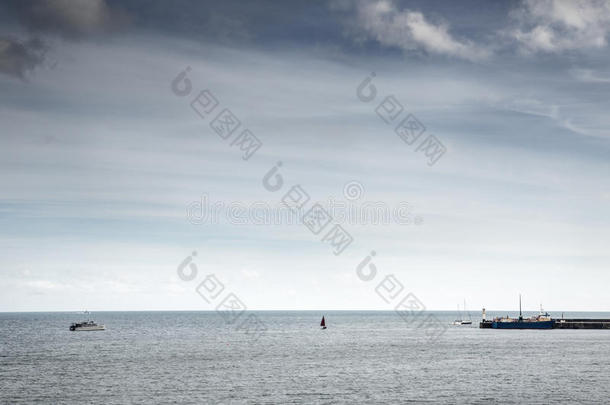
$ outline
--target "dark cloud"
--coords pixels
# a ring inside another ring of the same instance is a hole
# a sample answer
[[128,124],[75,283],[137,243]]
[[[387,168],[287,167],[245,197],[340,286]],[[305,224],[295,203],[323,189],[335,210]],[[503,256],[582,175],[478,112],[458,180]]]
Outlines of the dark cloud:
[[134,27],[167,35],[180,36],[199,41],[235,45],[243,45],[274,46],[278,44],[315,43],[326,42],[340,37],[340,31],[329,12],[326,1],[305,2],[294,0],[288,0],[280,2],[269,0],[259,0],[255,2],[247,2],[231,0],[220,1],[202,0],[176,0],[169,3],[158,0],[131,0],[125,1],[106,0],[112,10],[120,6],[130,16]]
[[25,42],[21,42],[13,38],[8,37],[4,37],[0,39],[0,72],[6,74],[23,79],[25,79],[27,72],[32,70],[43,63],[46,47],[40,39],[32,39]]
[[[164,35],[181,36],[196,40],[238,44],[260,41],[266,45],[269,41],[286,40],[297,40],[315,35],[320,30],[312,28],[319,25],[320,15],[324,15],[326,10],[323,2],[310,6],[291,1],[287,4],[264,0],[254,3],[243,3],[235,1],[179,0],[170,3],[159,0],[127,0],[123,1],[111,0],[8,0],[0,5],[0,19],[10,23],[16,23],[35,35],[41,36],[56,35],[68,40],[75,40],[98,37],[131,28],[149,33],[155,32]],[[316,14],[309,19],[309,12]]]
[[37,34],[45,33],[55,34],[67,39],[77,39],[101,33],[106,33],[124,25],[127,21],[126,15],[118,8],[110,8],[105,0],[20,0],[8,2],[8,6],[18,18],[19,22],[29,30]]

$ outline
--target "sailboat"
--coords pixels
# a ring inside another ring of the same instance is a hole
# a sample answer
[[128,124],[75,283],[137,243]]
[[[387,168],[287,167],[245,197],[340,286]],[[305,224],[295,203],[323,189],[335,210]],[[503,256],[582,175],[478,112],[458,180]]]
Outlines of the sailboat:
[[466,309],[466,304],[464,299],[464,310],[468,315],[468,320],[463,319],[462,314],[459,308],[459,303],[458,306],[458,319],[456,319],[453,323],[453,325],[471,325],[472,321],[470,313]]
[[325,324],[325,319],[323,315],[320,325],[321,329],[327,329],[327,328]]

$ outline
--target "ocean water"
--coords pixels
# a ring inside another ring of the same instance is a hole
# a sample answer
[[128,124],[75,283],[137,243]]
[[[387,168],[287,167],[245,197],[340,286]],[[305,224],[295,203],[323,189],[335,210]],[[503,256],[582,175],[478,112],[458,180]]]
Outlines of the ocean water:
[[[432,313],[447,329],[438,339],[430,338],[424,329],[392,312],[330,311],[253,311],[268,329],[257,338],[227,323],[215,312],[98,312],[90,316],[108,329],[98,332],[69,332],[69,323],[83,319],[84,315],[76,313],[0,313],[0,402],[8,404],[25,403],[83,403],[106,404],[138,403],[237,404],[307,403],[320,404],[365,403],[578,403],[608,403],[610,399],[610,330],[495,330],[478,328],[478,314],[472,326],[449,326],[456,315],[452,312]],[[609,313],[565,313],[566,317],[610,317]],[[329,329],[321,331],[318,325],[323,314]],[[488,316],[500,315],[489,311]]]

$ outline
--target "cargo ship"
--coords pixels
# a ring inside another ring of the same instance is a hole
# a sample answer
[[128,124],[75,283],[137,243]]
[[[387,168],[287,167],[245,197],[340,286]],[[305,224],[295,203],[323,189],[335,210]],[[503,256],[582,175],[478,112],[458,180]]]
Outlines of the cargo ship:
[[539,315],[528,318],[523,318],[521,304],[521,295],[519,295],[519,315],[518,319],[506,317],[495,318],[492,322],[491,328],[496,329],[552,329],[554,325],[554,322],[548,313],[543,313],[542,308],[541,309]]
[[539,315],[534,317],[524,319],[521,315],[518,319],[506,318],[500,318],[496,320],[492,321],[491,327],[494,329],[553,329],[555,321],[544,316]]
[[555,322],[548,313],[544,312],[541,307],[540,312],[537,316],[533,316],[529,318],[524,318],[522,314],[521,299],[521,295],[519,295],[519,318],[503,317],[498,317],[489,322],[487,326],[482,326],[485,321],[485,309],[483,309],[483,321],[480,326],[481,328],[488,327],[495,329],[553,329]]

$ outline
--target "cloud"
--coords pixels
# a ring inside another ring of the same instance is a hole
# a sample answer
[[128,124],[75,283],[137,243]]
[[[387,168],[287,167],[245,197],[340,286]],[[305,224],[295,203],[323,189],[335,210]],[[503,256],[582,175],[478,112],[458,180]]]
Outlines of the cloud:
[[[127,21],[127,16],[122,10],[111,9],[104,0],[8,0],[2,7],[12,19],[16,16],[20,24],[33,35],[32,39],[24,41],[11,37],[0,37],[0,72],[9,75],[25,80],[28,72],[43,64],[46,52],[50,49],[48,39],[49,35],[56,35],[69,40],[77,40],[97,34],[107,33],[112,29],[123,26]],[[57,61],[50,65],[52,69]]]
[[[399,48],[406,51],[422,49],[430,53],[455,57],[471,60],[481,60],[490,55],[488,51],[475,45],[469,41],[454,39],[450,33],[448,24],[442,22],[437,24],[431,23],[421,12],[405,9],[400,11],[391,0],[380,0],[373,2],[359,2],[356,6],[356,28],[368,39],[373,39],[386,46]],[[335,8],[346,8],[340,3],[335,3]]]
[[249,280],[257,279],[260,278],[260,274],[258,271],[249,269],[242,269],[241,271],[241,275],[245,278]]
[[574,69],[570,71],[570,72],[573,77],[577,80],[587,83],[610,83],[610,76],[606,74],[600,73],[590,69]]
[[28,71],[32,70],[44,62],[44,53],[46,48],[42,41],[38,39],[32,39],[25,42],[21,42],[10,37],[0,38],[0,72],[9,75],[20,78],[24,80]]
[[43,0],[37,1],[25,0],[10,3],[22,24],[32,32],[57,34],[66,39],[76,39],[86,36],[109,31],[109,29],[121,24],[125,21],[125,15],[109,8],[104,0]]
[[610,29],[610,1],[602,0],[525,0],[522,6],[513,12],[513,16],[516,20],[518,26],[510,32],[511,36],[523,45],[525,50],[532,52],[555,52],[583,48],[604,48],[607,44],[607,36]]
[[25,284],[26,286],[34,289],[43,290],[49,290],[56,289],[61,287],[61,285],[55,282],[47,280],[30,280],[32,281],[27,281]]
[[573,119],[565,115],[558,104],[551,102],[547,102],[533,98],[514,98],[503,100],[496,105],[496,106],[505,110],[533,116],[543,117],[551,119],[556,125],[578,134],[583,135],[590,136],[591,132],[574,124]]

